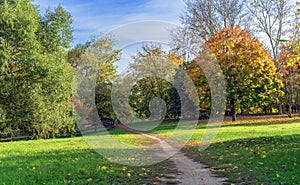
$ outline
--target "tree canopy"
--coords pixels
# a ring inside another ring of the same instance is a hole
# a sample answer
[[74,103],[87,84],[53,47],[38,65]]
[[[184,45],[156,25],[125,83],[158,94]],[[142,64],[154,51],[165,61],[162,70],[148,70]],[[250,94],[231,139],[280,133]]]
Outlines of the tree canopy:
[[[66,50],[62,49],[60,43],[64,43],[66,47],[70,44],[72,33],[64,34],[57,38],[55,34],[47,34],[49,28],[43,27],[44,21],[39,14],[37,9],[29,0],[0,1],[0,67],[0,99],[1,114],[0,131],[9,131],[15,129],[19,129],[33,137],[54,137],[59,134],[74,131],[74,124],[72,114],[72,107],[70,103],[73,76],[70,68],[66,61]],[[58,21],[61,16],[55,16],[51,19],[56,23],[57,33],[63,28],[70,28],[71,17]],[[61,7],[57,7],[54,12],[66,13]],[[41,39],[45,35],[47,35],[47,39]],[[48,14],[52,13],[49,9]]]
[[[239,27],[232,28],[225,28],[220,32],[213,36],[207,43],[212,53],[217,59],[225,77],[227,93],[227,102],[231,110],[232,118],[234,121],[236,118],[236,112],[238,108],[243,108],[243,106],[248,108],[266,104],[276,100],[276,98],[282,93],[276,90],[276,89],[280,84],[275,75],[276,69],[269,55],[267,50],[265,50],[257,39],[254,39],[249,31],[243,30]],[[210,107],[210,93],[206,78],[198,65],[192,63],[188,69],[189,74],[198,88],[199,97],[202,109],[206,109]]]

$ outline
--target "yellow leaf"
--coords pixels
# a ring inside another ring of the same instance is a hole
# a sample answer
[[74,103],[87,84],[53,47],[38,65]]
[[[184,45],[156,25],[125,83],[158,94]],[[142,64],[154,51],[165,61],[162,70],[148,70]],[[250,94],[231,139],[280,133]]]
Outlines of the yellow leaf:
[[88,178],[87,181],[90,182],[94,179],[91,178]]
[[102,170],[106,170],[108,168],[106,166],[102,166],[101,168]]
[[129,173],[126,174],[128,175],[126,176],[131,177],[131,174]]

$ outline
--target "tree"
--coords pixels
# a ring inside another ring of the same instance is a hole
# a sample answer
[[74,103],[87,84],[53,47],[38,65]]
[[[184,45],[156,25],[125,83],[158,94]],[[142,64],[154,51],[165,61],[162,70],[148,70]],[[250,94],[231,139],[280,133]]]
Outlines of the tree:
[[[34,7],[27,2],[13,1],[7,2],[1,2],[0,11],[0,18],[1,52],[0,56],[1,72],[1,106],[3,117],[5,117],[1,125],[1,130],[15,129],[19,126],[27,125],[30,115],[25,113],[23,109],[31,104],[30,95],[28,91],[24,91],[24,85],[27,84],[33,83],[26,73],[33,70],[35,61],[33,57],[39,57],[37,47],[38,49],[38,44],[35,39],[35,33],[37,29],[38,16]],[[17,93],[19,92],[24,92],[24,94]],[[24,8],[19,7],[21,4]]]
[[73,76],[70,69],[65,60],[65,51],[61,49],[59,51],[47,50],[45,46],[52,48],[58,48],[53,39],[49,39],[49,42],[42,43],[39,39],[43,33],[41,29],[40,16],[35,6],[32,5],[30,1],[24,0],[12,0],[8,1],[0,2],[0,46],[1,50],[0,55],[0,64],[1,68],[0,75],[0,105],[2,121],[0,124],[0,130],[11,130],[20,129],[32,137],[41,137],[45,138],[50,137],[54,137],[62,133],[74,131],[74,124],[72,114],[72,107],[70,103]]
[[67,60],[70,66],[71,66],[75,68],[78,66],[78,62],[79,64],[81,58],[88,48],[90,46],[91,42],[89,41],[84,44],[78,44],[73,48],[68,51]]
[[[198,53],[201,49],[201,45],[205,43],[214,35],[219,32],[224,28],[229,27],[233,27],[237,25],[247,25],[245,10],[245,2],[241,0],[187,0],[186,3],[186,8],[184,13],[181,17],[181,22],[183,27],[173,31],[173,36],[174,48],[182,54],[189,55],[195,55],[194,58],[197,57]],[[190,53],[185,53],[188,51]],[[191,54],[191,50],[193,53]]]
[[99,116],[103,118],[111,117],[116,118],[112,105],[111,100],[112,83],[116,80],[116,69],[114,65],[115,62],[119,60],[119,58],[121,51],[116,49],[114,49],[114,40],[111,36],[107,35],[102,38],[96,41],[97,42],[92,42],[91,47],[90,49],[95,51],[98,52],[101,50],[103,53],[100,52],[100,55],[104,55],[105,57],[99,69],[99,74],[96,85],[96,89],[95,100]]
[[[184,62],[182,58],[175,53],[163,51],[161,47],[151,45],[153,46],[143,46],[141,51],[140,51],[133,57],[133,61],[129,66],[127,75],[123,79],[130,89],[129,104],[135,115],[140,118],[144,119],[148,118],[151,120],[159,120],[164,118],[174,119],[178,119],[180,116],[185,117],[188,115],[181,115],[181,109],[187,101],[183,100],[182,89],[183,81],[180,69]],[[125,112],[129,106],[119,111],[120,112]],[[129,90],[125,88],[123,95]],[[125,94],[123,98],[127,98]]]
[[[232,120],[235,121],[236,117],[237,109],[242,106],[242,99],[247,98],[248,101],[253,102],[257,102],[264,103],[270,96],[274,99],[281,93],[276,90],[276,86],[280,85],[275,76],[276,70],[274,65],[268,54],[268,51],[264,49],[257,39],[253,39],[249,31],[243,30],[239,27],[234,28],[225,28],[214,36],[208,41],[208,45],[213,54],[219,62],[220,65],[225,77],[227,93],[227,101],[231,110]],[[200,102],[209,104],[209,88],[201,71],[192,65],[189,68],[191,78],[194,79],[194,83],[198,88],[199,97],[207,100],[200,101]]]
[[[251,22],[253,22],[253,27],[251,28],[254,32],[257,37],[262,36],[262,40],[267,47],[271,55],[276,68],[278,73],[282,65],[286,65],[280,61],[281,44],[288,41],[293,34],[295,29],[294,24],[295,26],[297,22],[296,15],[296,2],[289,0],[255,0],[248,5],[247,9],[253,19]],[[282,108],[283,101],[280,97],[278,108],[279,115],[283,113]],[[278,74],[279,77],[283,75]],[[296,38],[292,38],[293,41]]]
[[[300,44],[299,35],[300,23],[298,22],[296,26],[292,36],[283,44],[282,44],[280,48],[281,50],[278,61],[278,68],[279,66],[278,73],[282,80],[284,85],[283,89],[285,93],[285,97],[282,99],[285,104],[287,108],[287,114],[291,119],[293,110],[299,110],[299,106],[297,102],[299,102],[299,64],[300,56],[299,58]],[[300,13],[298,8],[297,13],[299,17]],[[300,3],[297,3],[298,6],[300,6]]]
[[[80,113],[82,116],[89,117],[89,112],[92,112],[92,109],[84,108],[88,104],[96,104],[98,114],[100,118],[112,117],[116,118],[112,107],[111,98],[111,94],[112,84],[116,79],[116,70],[114,64],[119,59],[120,51],[114,48],[114,43],[115,41],[111,35],[104,35],[98,38],[94,37],[84,45],[78,45],[74,48],[70,50],[68,56],[68,60],[69,64],[73,66],[76,71],[78,84],[76,86],[80,89],[76,89],[74,96],[73,102],[78,106],[77,111],[83,110],[87,113],[82,112]],[[91,77],[91,79],[95,79],[95,84],[91,84],[84,80],[88,80],[88,77]],[[90,93],[91,89],[91,85],[96,85],[95,89],[91,92],[95,92],[94,96]]]
[[300,85],[299,87],[300,71],[300,50],[299,46],[295,47],[293,47],[291,51],[289,47],[290,46],[284,46],[282,47],[286,50],[281,52],[279,61],[282,61],[282,65],[280,65],[279,73],[281,74],[281,78],[284,84],[285,100],[287,107],[287,113],[290,118],[292,117],[293,110],[299,109],[297,102],[299,102],[299,93]]
[[40,20],[40,28],[38,37],[40,41],[40,42],[45,49],[46,52],[55,52],[60,51],[65,52],[65,48],[66,49],[70,48],[70,43],[73,39],[72,31],[73,33],[73,31],[71,27],[72,23],[72,19],[70,13],[63,9],[63,7],[59,5],[53,10],[52,11],[49,7],[46,11],[46,12],[45,16],[41,17]]
[[[53,9],[47,9],[44,17],[40,16],[39,29],[37,33],[37,38],[41,46],[41,52],[43,56],[44,66],[47,72],[43,79],[43,81],[36,94],[36,99],[43,103],[36,104],[37,117],[39,118],[35,125],[34,129],[36,133],[33,133],[39,137],[54,137],[62,132],[74,132],[73,108],[70,102],[72,97],[73,77],[73,71],[67,62],[67,51],[70,47],[70,44],[73,38],[71,25],[72,23],[72,18],[70,13],[65,10],[60,5]],[[44,94],[41,96],[41,91]]]
[[[132,87],[132,93],[130,97],[130,104],[133,109],[137,115],[142,118],[148,118],[151,113],[149,107],[150,101],[154,98],[158,97],[162,99],[167,103],[167,108],[170,102],[170,98],[168,92],[172,87],[171,83],[176,72],[176,65],[170,61],[167,53],[163,51],[160,47],[154,46],[143,46],[142,51],[138,52],[136,56],[133,57],[133,62],[129,64],[129,69],[126,78],[130,79]],[[161,112],[161,116],[166,113]]]

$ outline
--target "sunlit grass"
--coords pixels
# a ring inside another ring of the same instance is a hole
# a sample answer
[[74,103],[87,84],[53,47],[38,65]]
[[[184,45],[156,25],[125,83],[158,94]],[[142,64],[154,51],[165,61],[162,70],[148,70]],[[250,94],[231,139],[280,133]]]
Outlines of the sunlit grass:
[[[245,120],[238,121],[236,122],[226,121],[219,127],[213,127],[207,126],[207,121],[200,121],[196,129],[182,129],[179,131],[189,134],[193,133],[191,140],[198,141],[200,142],[201,139],[206,130],[212,130],[216,135],[213,141],[216,142],[220,141],[224,141],[242,138],[251,138],[267,136],[285,135],[289,135],[296,134],[300,133],[300,118],[288,119],[284,118],[276,118],[272,119],[252,119],[247,121]],[[149,132],[153,134],[157,134],[162,137],[169,137],[173,134],[175,129],[178,130],[176,122],[166,122],[168,123],[163,123],[158,127]]]
[[[201,121],[198,125],[190,141],[184,150],[188,155],[202,162],[207,164],[220,175],[224,175],[228,177],[230,182],[238,184],[297,184],[300,180],[298,175],[300,154],[299,148],[300,130],[300,119],[296,118],[292,120],[288,119],[273,120],[267,119],[242,121],[234,123],[227,121],[217,130],[217,134],[209,148],[202,152],[198,152],[198,146],[202,137],[206,130],[205,121]],[[83,137],[70,138],[0,143],[0,184],[140,184],[147,183],[147,178],[152,178],[161,172],[162,166],[161,164],[145,167],[133,167],[117,164],[101,156],[88,145]],[[122,142],[136,146],[145,146],[153,144],[153,141],[136,134],[129,134],[118,129],[111,131],[112,136]],[[172,135],[174,130],[177,126],[176,122],[167,122],[150,131],[160,137],[168,137]],[[191,134],[191,130],[187,129],[181,129],[179,134]],[[121,147],[114,152],[122,152]]]
[[[93,150],[90,147],[85,141],[83,137],[75,137],[77,138],[56,139],[12,142],[0,143],[0,184],[26,184],[30,185],[35,184],[39,185],[42,184],[137,184],[143,184],[147,178],[155,176],[155,170],[159,170],[157,166],[145,167],[134,167],[126,166],[114,163],[107,159],[101,156]],[[148,141],[139,136],[128,134],[122,131],[116,129],[112,133],[119,139],[134,145],[147,144]]]

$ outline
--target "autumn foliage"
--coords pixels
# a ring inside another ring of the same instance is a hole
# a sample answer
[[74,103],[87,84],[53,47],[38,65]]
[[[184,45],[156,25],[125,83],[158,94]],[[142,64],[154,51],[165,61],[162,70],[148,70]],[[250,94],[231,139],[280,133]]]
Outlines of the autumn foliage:
[[282,46],[283,51],[280,54],[279,60],[277,64],[278,66],[278,74],[282,81],[284,86],[283,87],[283,91],[285,92],[285,96],[283,98],[284,102],[286,102],[286,106],[287,112],[289,117],[292,117],[292,113],[300,109],[300,92],[300,61],[299,48],[296,47],[291,49],[291,47],[287,45],[283,45],[285,46]]
[[[281,85],[276,78],[276,69],[272,60],[268,53],[257,39],[253,38],[250,32],[239,27],[232,28],[226,28],[209,39],[207,44],[211,51],[211,55],[217,59],[225,77],[227,93],[227,103],[230,108],[232,119],[235,120],[237,110],[246,109],[250,109],[251,107],[262,106],[266,107],[269,106],[270,102],[276,102],[276,98],[283,93],[276,90]],[[207,81],[200,68],[195,62],[192,62],[187,71],[193,80],[198,89],[201,107],[205,109],[209,107],[210,97],[209,88],[207,85]]]

